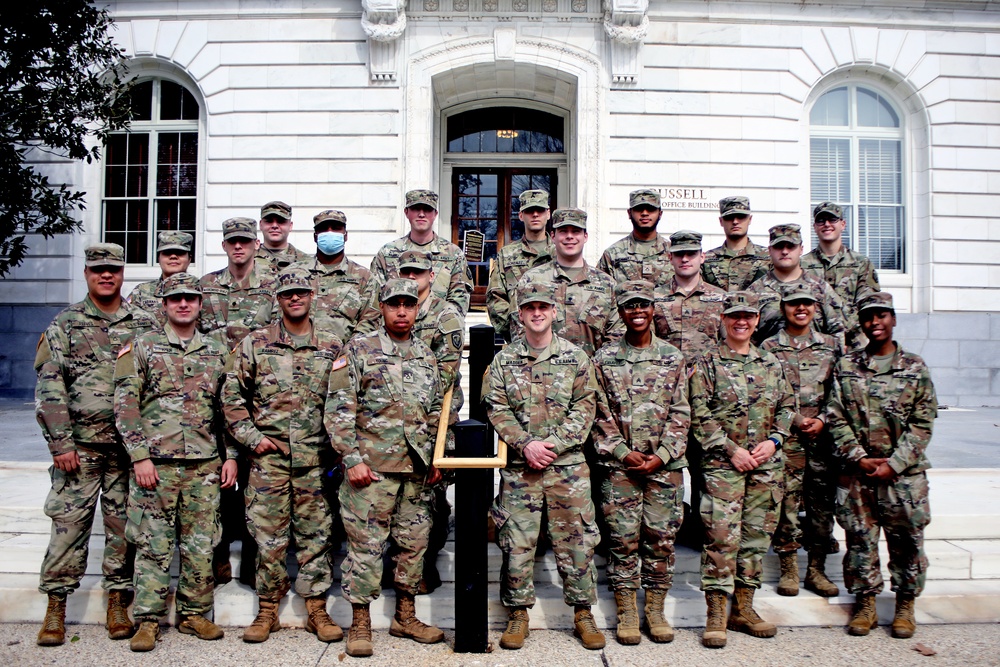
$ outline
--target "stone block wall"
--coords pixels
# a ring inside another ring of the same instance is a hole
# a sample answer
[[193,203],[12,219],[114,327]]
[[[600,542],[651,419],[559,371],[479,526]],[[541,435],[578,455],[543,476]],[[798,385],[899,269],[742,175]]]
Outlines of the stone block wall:
[[0,304],[0,399],[19,400],[30,400],[34,397],[35,376],[33,365],[37,343],[40,335],[62,307],[58,306],[42,306],[8,305]]

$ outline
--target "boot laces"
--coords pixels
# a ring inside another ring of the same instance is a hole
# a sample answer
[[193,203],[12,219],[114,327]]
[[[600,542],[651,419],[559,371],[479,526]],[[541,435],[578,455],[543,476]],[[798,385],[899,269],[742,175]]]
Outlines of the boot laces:
[[527,624],[528,620],[527,614],[520,610],[516,610],[510,615],[508,623],[508,633],[517,635],[524,634],[525,626]]

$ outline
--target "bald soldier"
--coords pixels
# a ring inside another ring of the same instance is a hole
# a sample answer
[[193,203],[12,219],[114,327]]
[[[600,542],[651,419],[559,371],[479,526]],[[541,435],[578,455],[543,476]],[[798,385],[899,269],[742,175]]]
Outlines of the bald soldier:
[[161,277],[156,280],[140,283],[134,287],[126,300],[130,305],[143,310],[152,315],[162,327],[166,321],[166,313],[160,292],[163,281],[169,276],[188,271],[192,259],[193,235],[178,231],[162,231],[158,233],[157,260],[161,270]]
[[498,335],[509,343],[511,339],[511,319],[517,319],[516,296],[515,289],[522,275],[528,270],[551,261],[555,252],[547,228],[550,217],[549,193],[544,190],[526,190],[519,195],[520,208],[518,217],[524,227],[523,236],[500,249],[492,266],[486,298],[486,305],[491,323]]
[[598,269],[610,275],[617,284],[631,280],[645,280],[653,283],[658,292],[667,286],[674,273],[668,252],[669,244],[667,239],[658,234],[657,230],[662,214],[660,193],[649,188],[632,191],[629,195],[628,217],[632,228],[631,233],[613,244],[605,250],[597,265]]
[[702,275],[707,282],[728,292],[747,289],[750,285],[766,273],[769,265],[769,258],[766,249],[753,243],[748,236],[748,230],[753,218],[749,198],[741,196],[731,196],[719,200],[720,213],[719,222],[725,233],[726,239],[722,245],[707,252],[702,269]]

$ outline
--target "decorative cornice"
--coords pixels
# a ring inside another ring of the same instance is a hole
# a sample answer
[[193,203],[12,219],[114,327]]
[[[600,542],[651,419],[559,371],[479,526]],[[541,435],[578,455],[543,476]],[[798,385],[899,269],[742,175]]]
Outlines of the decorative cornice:
[[397,42],[404,33],[407,25],[405,9],[406,0],[362,0],[362,8],[361,25],[368,38],[370,77],[373,82],[388,82],[395,81],[397,77]]

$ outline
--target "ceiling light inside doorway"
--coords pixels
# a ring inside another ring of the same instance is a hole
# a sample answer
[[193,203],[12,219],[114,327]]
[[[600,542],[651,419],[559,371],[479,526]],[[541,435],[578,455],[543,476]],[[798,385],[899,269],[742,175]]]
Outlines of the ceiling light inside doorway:
[[497,138],[502,139],[512,139],[518,137],[518,132],[513,129],[498,129],[496,132]]

